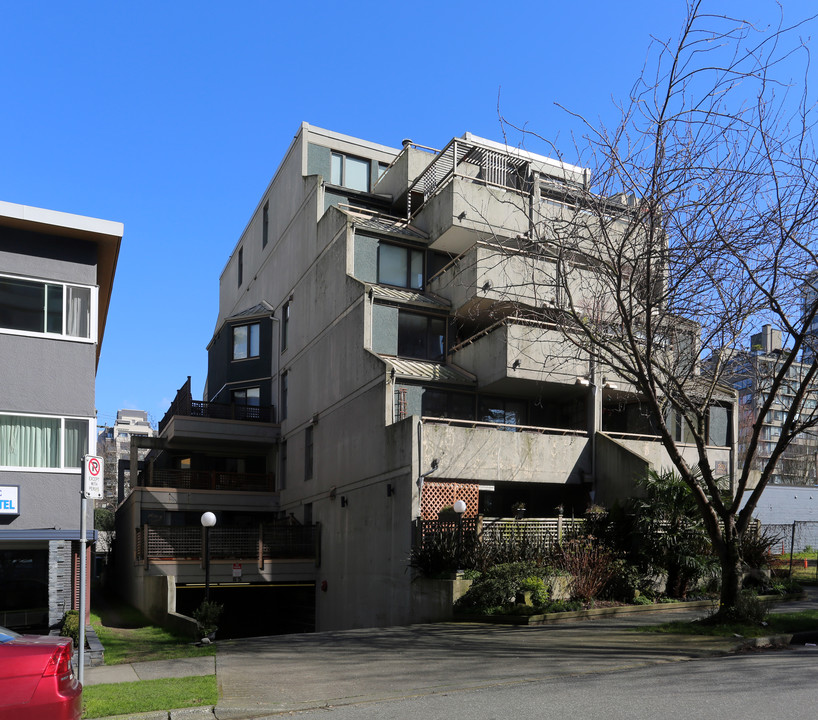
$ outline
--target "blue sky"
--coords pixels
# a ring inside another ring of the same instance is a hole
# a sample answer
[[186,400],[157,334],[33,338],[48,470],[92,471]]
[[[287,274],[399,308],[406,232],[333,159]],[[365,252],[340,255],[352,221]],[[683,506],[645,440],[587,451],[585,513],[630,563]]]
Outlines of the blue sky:
[[[198,397],[206,377],[206,349],[216,321],[219,274],[301,121],[399,148],[402,138],[437,148],[466,131],[502,141],[497,104],[506,118],[551,139],[571,162],[571,134],[579,127],[555,102],[590,118],[613,118],[613,100],[625,98],[644,62],[651,37],[675,38],[685,7],[683,0],[612,2],[425,2],[194,2],[6,2],[0,10],[0,66],[2,70],[0,193],[1,200],[124,222],[125,230],[97,379],[98,422],[111,424],[118,408],[146,409],[155,423],[162,417],[178,388],[190,374]],[[760,22],[776,18],[773,2],[751,3]],[[815,6],[806,0],[788,0],[786,10],[796,18]],[[712,9],[742,7],[745,3],[712,3]]]

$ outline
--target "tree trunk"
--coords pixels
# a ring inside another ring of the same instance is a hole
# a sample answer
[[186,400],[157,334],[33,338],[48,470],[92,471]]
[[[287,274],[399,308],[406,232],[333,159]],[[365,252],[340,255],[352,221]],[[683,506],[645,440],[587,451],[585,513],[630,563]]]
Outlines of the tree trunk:
[[719,554],[721,562],[721,585],[719,609],[714,617],[714,621],[730,621],[742,619],[740,610],[738,606],[740,597],[741,583],[743,572],[740,554],[740,545],[739,538],[734,531],[726,534],[722,549]]

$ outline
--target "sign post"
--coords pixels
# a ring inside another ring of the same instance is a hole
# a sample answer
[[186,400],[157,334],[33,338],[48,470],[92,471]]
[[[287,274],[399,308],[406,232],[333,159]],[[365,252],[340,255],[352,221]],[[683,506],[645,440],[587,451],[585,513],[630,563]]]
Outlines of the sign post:
[[85,622],[87,602],[86,589],[87,566],[86,559],[87,529],[87,499],[101,499],[103,495],[104,460],[100,457],[87,455],[82,459],[81,515],[80,520],[80,582],[79,605],[79,639],[78,678],[80,683],[84,683],[85,647]]

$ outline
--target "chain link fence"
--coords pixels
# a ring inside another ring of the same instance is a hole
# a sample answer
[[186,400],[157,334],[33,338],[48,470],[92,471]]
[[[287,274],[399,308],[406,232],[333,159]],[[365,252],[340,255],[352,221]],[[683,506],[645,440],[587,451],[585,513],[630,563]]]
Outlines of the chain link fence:
[[796,521],[786,524],[762,524],[762,530],[769,538],[775,538],[775,543],[772,548],[772,552],[781,559],[783,568],[789,568],[790,574],[794,571],[813,573],[818,577],[818,521]]

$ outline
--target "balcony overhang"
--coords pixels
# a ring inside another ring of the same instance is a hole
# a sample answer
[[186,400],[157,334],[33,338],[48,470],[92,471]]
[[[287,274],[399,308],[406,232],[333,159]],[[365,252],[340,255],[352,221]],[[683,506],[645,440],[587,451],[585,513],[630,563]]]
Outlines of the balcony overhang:
[[200,444],[228,443],[232,446],[245,447],[257,447],[274,444],[280,437],[280,424],[251,422],[236,420],[194,417],[179,415],[173,415],[162,430],[162,438],[166,440],[168,448],[185,445]]

